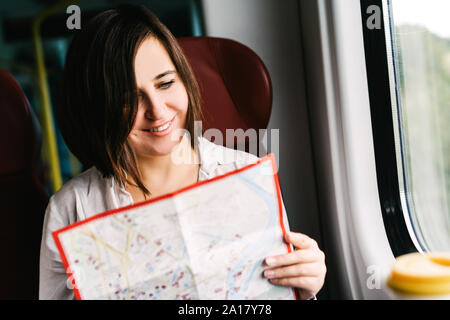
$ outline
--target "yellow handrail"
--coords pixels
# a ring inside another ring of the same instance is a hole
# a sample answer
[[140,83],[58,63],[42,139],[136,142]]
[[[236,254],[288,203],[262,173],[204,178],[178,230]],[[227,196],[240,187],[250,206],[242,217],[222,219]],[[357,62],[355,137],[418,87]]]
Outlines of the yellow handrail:
[[43,113],[43,120],[44,136],[47,142],[47,154],[50,166],[50,175],[52,183],[52,189],[54,193],[62,187],[62,178],[57,147],[55,130],[52,113],[49,89],[47,81],[47,75],[42,44],[40,33],[41,24],[50,16],[60,11],[70,5],[77,2],[73,0],[65,0],[45,9],[37,15],[33,21],[32,32],[38,79],[38,83]]

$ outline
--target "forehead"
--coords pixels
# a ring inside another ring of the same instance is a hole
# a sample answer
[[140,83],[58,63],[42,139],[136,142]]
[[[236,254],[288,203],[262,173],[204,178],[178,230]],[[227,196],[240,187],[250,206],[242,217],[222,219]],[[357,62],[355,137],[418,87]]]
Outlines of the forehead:
[[148,81],[152,81],[155,77],[164,72],[170,70],[174,70],[176,69],[169,55],[161,42],[153,36],[144,40],[138,48],[135,59],[135,72],[137,84],[143,84]]

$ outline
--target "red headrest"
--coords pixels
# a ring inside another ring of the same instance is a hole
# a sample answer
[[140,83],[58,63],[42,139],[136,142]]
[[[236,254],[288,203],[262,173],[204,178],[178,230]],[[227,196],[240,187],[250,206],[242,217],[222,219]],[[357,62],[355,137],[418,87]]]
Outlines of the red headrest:
[[250,128],[259,129],[265,129],[268,124],[271,112],[272,100],[272,88],[269,74],[263,62],[254,51],[240,43],[229,39],[209,37],[187,37],[177,39],[193,69],[200,87],[205,118],[202,129],[216,128],[221,130],[225,139],[225,128],[235,129],[240,128],[246,130]]
[[23,171],[31,170],[37,159],[41,144],[41,139],[40,130],[35,118],[31,111],[27,98],[19,85],[12,75],[3,70],[0,70],[0,152],[2,155],[0,158],[0,175],[12,174],[19,173]]

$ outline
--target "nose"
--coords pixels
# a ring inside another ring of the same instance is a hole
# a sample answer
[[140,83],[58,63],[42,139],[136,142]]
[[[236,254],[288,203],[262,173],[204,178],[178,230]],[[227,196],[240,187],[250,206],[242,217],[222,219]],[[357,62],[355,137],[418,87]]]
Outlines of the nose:
[[168,108],[166,105],[164,100],[156,94],[154,93],[148,92],[147,94],[146,92],[146,97],[144,105],[145,107],[145,112],[144,114],[145,118],[151,121],[164,120],[166,119]]

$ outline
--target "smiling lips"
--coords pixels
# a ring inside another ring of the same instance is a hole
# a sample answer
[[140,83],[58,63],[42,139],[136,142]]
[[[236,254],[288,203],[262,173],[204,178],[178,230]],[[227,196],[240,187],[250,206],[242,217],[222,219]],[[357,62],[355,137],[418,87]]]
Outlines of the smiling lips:
[[158,136],[162,136],[167,134],[170,130],[172,126],[172,123],[175,117],[173,118],[162,125],[157,127],[155,127],[148,129],[142,129],[143,131],[148,132],[154,135]]

